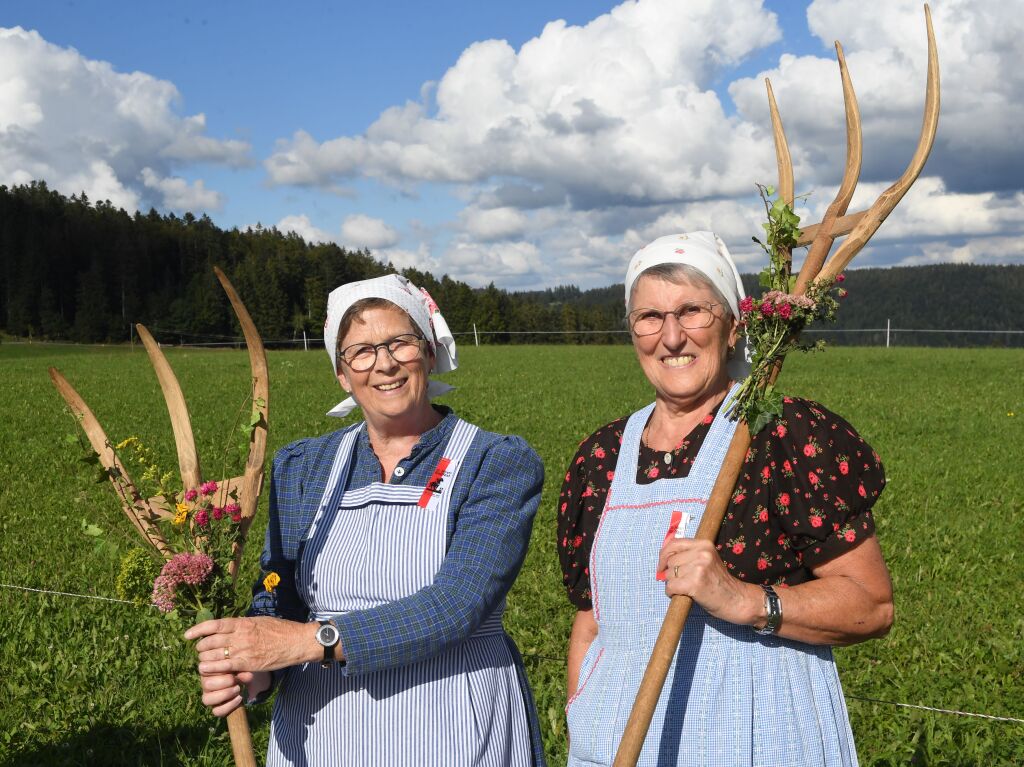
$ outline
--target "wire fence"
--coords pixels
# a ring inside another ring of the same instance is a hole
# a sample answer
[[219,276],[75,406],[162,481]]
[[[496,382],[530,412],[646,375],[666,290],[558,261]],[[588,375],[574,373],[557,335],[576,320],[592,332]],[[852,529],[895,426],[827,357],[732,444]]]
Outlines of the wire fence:
[[[871,703],[953,716],[973,718],[1011,724],[1024,724],[1024,718],[995,715],[886,700],[872,697],[860,696],[844,692],[844,696],[848,699]],[[86,599],[112,603],[119,603],[141,608],[150,608],[155,609],[155,605],[142,605],[126,600],[103,596],[29,587],[4,583],[0,583],[0,589],[5,589],[41,595]],[[521,653],[524,660],[559,664],[565,666],[566,658],[550,656],[538,653]]]

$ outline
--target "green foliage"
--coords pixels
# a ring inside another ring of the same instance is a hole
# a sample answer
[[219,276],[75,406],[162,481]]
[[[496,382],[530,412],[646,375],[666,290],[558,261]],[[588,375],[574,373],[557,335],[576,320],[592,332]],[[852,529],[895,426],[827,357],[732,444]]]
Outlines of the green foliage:
[[161,563],[154,558],[153,552],[137,548],[133,548],[123,556],[115,584],[116,591],[119,598],[130,601],[139,606],[149,605],[153,588],[153,582],[160,572]]
[[[1024,352],[1017,350],[836,349],[819,358],[791,355],[780,382],[786,391],[817,399],[852,422],[883,458],[890,483],[875,510],[879,536],[895,585],[897,623],[886,638],[835,650],[862,766],[1024,765],[1022,726],[896,708],[862,700],[872,698],[1024,718],[1024,621],[1017,606],[1024,577],[1024,482],[1016,446],[1024,443]],[[226,726],[208,715],[199,700],[194,651],[180,637],[185,624],[149,608],[0,589],[0,662],[4,699],[0,730],[0,765],[231,765]],[[113,597],[121,559],[116,551],[93,552],[95,539],[79,532],[81,518],[107,532],[127,525],[107,486],[83,482],[72,467],[79,454],[61,438],[70,428],[59,397],[47,381],[46,366],[57,365],[84,397],[110,434],[137,434],[163,466],[175,466],[175,451],[159,389],[144,351],[93,349],[0,345],[6,404],[0,432],[0,548],[4,583]],[[459,369],[443,377],[458,388],[441,400],[486,429],[525,435],[547,465],[544,493],[527,559],[509,598],[505,624],[524,655],[552,765],[565,764],[565,648],[573,613],[562,588],[555,535],[559,486],[579,440],[598,427],[647,403],[654,397],[628,346],[510,347],[463,345]],[[248,362],[244,351],[167,351],[189,402],[200,456],[219,456],[227,434],[235,439],[237,405],[248,395]],[[271,449],[346,424],[322,415],[341,398],[323,352],[269,352]],[[266,492],[240,572],[241,584],[259,577],[258,555],[266,521]],[[258,756],[267,750],[270,705],[248,711]]]

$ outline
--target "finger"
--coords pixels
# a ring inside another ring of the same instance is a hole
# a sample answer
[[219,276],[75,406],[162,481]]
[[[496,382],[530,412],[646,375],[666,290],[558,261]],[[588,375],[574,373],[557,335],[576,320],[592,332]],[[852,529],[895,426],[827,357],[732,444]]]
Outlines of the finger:
[[240,648],[219,646],[198,653],[198,661],[201,663],[237,659],[243,656]]
[[228,629],[229,620],[225,619],[212,619],[196,624],[185,631],[184,638],[189,641],[214,634],[219,633],[227,633]]
[[201,661],[198,665],[198,670],[201,675],[232,674],[241,670],[235,659],[224,659],[222,654],[220,659],[212,661]]
[[684,553],[693,549],[697,542],[692,539],[669,539],[669,541],[665,542],[659,552],[659,566],[663,568],[667,559],[671,556]]
[[209,707],[219,706],[224,704],[241,695],[241,690],[240,686],[236,684],[224,689],[207,692],[203,692],[202,699],[203,704]]
[[215,675],[200,675],[200,684],[201,688],[204,693],[227,689],[237,685],[239,682],[233,674],[217,674]]
[[232,699],[221,705],[212,708],[211,712],[214,716],[221,717],[225,717],[240,706],[242,703],[242,699],[240,695],[236,695]]

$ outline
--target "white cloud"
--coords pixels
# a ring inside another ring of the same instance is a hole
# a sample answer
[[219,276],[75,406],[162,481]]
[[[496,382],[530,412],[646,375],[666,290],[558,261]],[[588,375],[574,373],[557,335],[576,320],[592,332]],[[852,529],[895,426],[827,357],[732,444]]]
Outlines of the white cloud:
[[106,199],[129,210],[149,204],[196,211],[219,209],[222,197],[199,180],[189,184],[173,172],[190,163],[205,162],[237,167],[249,163],[249,146],[245,142],[208,137],[204,115],[180,116],[175,109],[181,97],[174,85],[141,72],[119,73],[108,63],[86,58],[75,50],[50,44],[36,32],[17,28],[0,28],[0,183],[20,183],[39,178],[68,195],[84,191],[94,200]]
[[[770,75],[793,151],[797,190],[813,195],[799,206],[807,224],[820,220],[841,176],[846,142],[838,67],[827,55],[781,55],[770,71],[735,79],[734,67],[781,36],[774,16],[758,0],[718,3],[707,0],[639,0],[627,2],[581,27],[555,21],[517,50],[497,39],[472,44],[436,82],[424,83],[421,101],[392,106],[362,133],[317,141],[303,130],[282,141],[265,164],[272,183],[330,188],[342,181],[361,178],[405,189],[427,182],[448,187],[463,209],[436,229],[450,232],[447,245],[404,252],[410,259],[430,252],[442,271],[475,284],[533,287],[573,282],[588,288],[620,281],[630,254],[650,240],[669,232],[711,228],[723,236],[743,271],[757,271],[764,257],[750,237],[761,233],[762,209],[753,182],[772,183],[776,175],[763,78]],[[1024,17],[1008,3],[946,0],[934,9],[942,82],[942,111],[937,142],[921,179],[884,225],[858,263],[884,264],[905,259],[1024,261],[1023,155],[1018,130],[1024,119]],[[864,130],[864,169],[851,212],[865,207],[900,174],[912,156],[920,128],[927,62],[924,17],[918,0],[891,0],[866,14],[862,0],[813,0],[807,8],[808,29],[826,44],[841,38],[859,99]],[[721,101],[716,91],[727,89],[736,110]]]
[[306,214],[284,216],[277,224],[275,228],[284,233],[295,233],[309,243],[327,243],[336,242],[336,238],[313,224]]
[[184,179],[176,177],[160,177],[152,168],[144,167],[141,173],[142,180],[145,187],[160,193],[165,207],[176,211],[219,210],[223,204],[222,196],[218,192],[207,189],[203,180],[197,180],[191,185]]
[[341,226],[341,234],[343,243],[347,246],[355,249],[368,248],[372,249],[387,248],[397,244],[400,238],[397,232],[382,220],[361,214],[356,214],[346,217]]

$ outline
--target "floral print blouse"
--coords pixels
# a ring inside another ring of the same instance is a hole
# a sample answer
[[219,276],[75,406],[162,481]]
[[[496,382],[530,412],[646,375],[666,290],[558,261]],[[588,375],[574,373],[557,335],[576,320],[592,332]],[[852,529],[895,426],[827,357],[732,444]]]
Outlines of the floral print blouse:
[[[799,584],[814,578],[810,570],[854,548],[857,544],[875,533],[871,509],[885,485],[884,469],[878,456],[845,420],[811,400],[785,398],[782,418],[754,436],[717,540],[717,548],[728,570],[745,582],[786,586]],[[597,430],[580,445],[565,476],[558,504],[558,548],[564,583],[570,601],[579,609],[591,609],[589,562],[591,546],[617,465],[617,459],[627,418],[619,419]],[[666,460],[666,452],[640,445],[639,466],[620,469],[636,471],[639,485],[687,475],[714,419],[709,415],[682,440]]]

